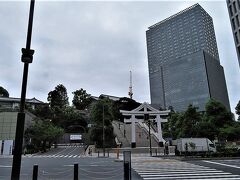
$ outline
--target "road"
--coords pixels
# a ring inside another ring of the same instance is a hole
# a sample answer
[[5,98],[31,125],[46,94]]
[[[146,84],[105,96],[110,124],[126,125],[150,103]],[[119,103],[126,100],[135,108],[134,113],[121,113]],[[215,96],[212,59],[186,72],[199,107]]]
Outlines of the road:
[[[30,156],[23,156],[22,161],[21,180],[30,180],[32,176],[32,169],[34,164],[38,164],[39,168],[39,180],[45,180],[49,179],[53,180],[62,179],[73,179],[73,171],[75,162],[79,164],[79,179],[88,180],[123,180],[123,162],[117,162],[113,156],[111,158],[97,157],[97,155],[89,156],[84,155],[84,149],[81,147],[66,147],[64,148],[57,148],[43,154],[37,154]],[[240,179],[240,159],[216,160],[203,160],[181,161],[173,159],[165,159],[157,157],[150,157],[147,155],[144,156],[132,155],[132,180],[146,179],[147,180],[157,180],[155,179],[163,180],[186,179],[209,179],[213,180],[217,179],[234,180]],[[0,180],[5,180],[10,179],[12,159],[12,157],[0,157]]]
[[[123,162],[116,162],[114,158],[107,158],[93,156],[91,157],[85,156],[81,148],[77,147],[70,147],[66,148],[62,148],[56,149],[47,153],[42,154],[38,154],[31,156],[23,156],[22,161],[21,176],[21,180],[27,180],[32,178],[32,170],[34,164],[38,164],[39,168],[39,180],[45,180],[49,179],[53,180],[64,179],[73,179],[73,165],[78,162],[79,166],[79,179],[86,180],[97,180],[95,179],[104,180],[119,180],[123,179]],[[11,171],[12,157],[0,157],[0,180],[5,180],[10,179]],[[142,178],[134,172],[132,172],[132,180],[138,180]]]

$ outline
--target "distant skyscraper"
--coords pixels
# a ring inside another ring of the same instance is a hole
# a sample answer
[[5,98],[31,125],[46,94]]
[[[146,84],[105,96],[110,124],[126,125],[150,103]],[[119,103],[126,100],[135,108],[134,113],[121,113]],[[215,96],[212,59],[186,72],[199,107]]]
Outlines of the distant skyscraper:
[[234,38],[237,53],[239,65],[240,67],[240,0],[227,0],[227,3],[229,14],[232,27],[232,30]]
[[149,68],[150,89],[151,97],[151,104],[162,107],[167,107],[172,106],[177,111],[183,111],[191,104],[198,107],[200,111],[204,111],[206,102],[211,98],[222,102],[229,111],[230,108],[223,67],[220,64],[215,35],[212,18],[209,15],[198,3],[152,26],[150,26],[146,33],[147,39],[148,62]]

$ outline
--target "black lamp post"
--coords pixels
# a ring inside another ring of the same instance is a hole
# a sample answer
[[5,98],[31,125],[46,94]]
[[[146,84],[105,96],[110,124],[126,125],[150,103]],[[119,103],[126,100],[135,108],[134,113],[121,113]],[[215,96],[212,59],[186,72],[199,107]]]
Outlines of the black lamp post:
[[105,122],[104,111],[104,103],[103,105],[103,122],[102,120],[103,124],[102,123],[103,127],[103,138],[102,136],[103,142],[102,141],[103,145],[102,143],[103,148],[103,155],[105,158],[105,129],[104,128],[105,124],[104,120]]
[[149,142],[150,152],[150,156],[152,156],[152,151],[151,142],[151,138],[150,125],[150,121],[149,114],[144,114],[144,118],[145,122],[148,122],[149,132]]
[[26,48],[22,48],[22,55],[21,60],[24,64],[24,66],[22,84],[21,98],[20,105],[20,110],[17,117],[17,121],[15,139],[15,144],[13,154],[12,171],[11,176],[11,180],[19,180],[20,178],[21,162],[23,138],[24,130],[25,119],[25,115],[24,108],[25,110],[26,91],[27,85],[28,71],[29,63],[32,63],[33,58],[34,50],[30,49],[31,45],[32,28],[33,22],[34,6],[35,0],[31,0],[30,7],[29,17],[28,28],[26,46]]

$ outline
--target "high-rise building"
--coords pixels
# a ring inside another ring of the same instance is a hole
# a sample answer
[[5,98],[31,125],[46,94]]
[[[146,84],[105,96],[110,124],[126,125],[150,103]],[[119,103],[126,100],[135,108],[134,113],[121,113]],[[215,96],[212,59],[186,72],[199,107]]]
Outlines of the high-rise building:
[[222,102],[229,111],[230,109],[229,101],[223,67],[220,64],[219,56],[216,41],[212,18],[210,16],[198,3],[164,20],[149,27],[146,33],[150,84],[151,104],[159,107],[166,108],[171,106],[177,111],[185,111],[189,104],[199,107],[199,111],[204,111],[206,102],[211,98]]
[[238,59],[239,65],[240,67],[240,0],[227,0],[228,11],[229,13],[232,29],[233,34],[236,48]]

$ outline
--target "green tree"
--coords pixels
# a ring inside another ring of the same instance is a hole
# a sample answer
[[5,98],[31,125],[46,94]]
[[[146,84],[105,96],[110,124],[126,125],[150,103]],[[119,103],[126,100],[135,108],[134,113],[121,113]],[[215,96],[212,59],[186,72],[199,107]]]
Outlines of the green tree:
[[112,101],[110,99],[104,98],[105,99],[101,99],[94,103],[93,104],[90,109],[90,116],[94,123],[98,125],[100,125],[102,124],[103,116],[104,114],[104,122],[106,126],[111,125],[112,119],[112,111],[111,113],[112,105]]
[[49,106],[49,104],[45,104],[37,106],[36,107],[33,111],[32,108],[29,108],[28,111],[30,111],[36,116],[39,118],[43,119],[47,119],[51,120],[53,117],[53,111]]
[[237,123],[235,123],[232,125],[226,125],[223,127],[219,129],[219,138],[222,140],[235,141],[240,139],[240,124],[236,122]]
[[164,124],[163,125],[163,137],[168,138],[166,137],[170,137],[174,139],[177,139],[179,134],[180,134],[181,128],[178,127],[181,126],[182,126],[183,120],[183,113],[175,112],[172,111],[169,115],[168,120],[168,122]]
[[45,152],[46,150],[46,148],[50,148],[52,143],[56,140],[56,139],[64,134],[64,130],[62,128],[55,126],[49,121],[44,121],[40,119],[36,119],[34,124],[25,130],[25,138],[27,141],[27,148],[30,149],[30,147],[32,151],[38,151],[40,150]]
[[74,96],[72,101],[73,105],[77,108],[75,109],[84,110],[91,104],[92,101],[91,94],[89,94],[85,91],[87,90],[85,90],[81,88],[81,89],[74,91],[73,94]]
[[196,130],[197,122],[198,124],[201,120],[201,116],[200,112],[197,111],[198,108],[191,105],[190,104],[185,112],[184,111],[183,118],[181,124],[179,124],[179,126],[181,129],[178,135],[178,136],[183,137],[196,137],[197,133],[197,128]]
[[84,115],[81,112],[77,110],[72,107],[67,107],[62,111],[61,116],[60,126],[66,130],[64,131],[71,132],[80,132],[82,133],[87,132],[87,125],[86,116],[84,119]]
[[[106,98],[103,99],[100,99],[100,100],[92,104],[91,108],[90,109],[90,114],[93,124],[94,122],[94,126],[91,130],[90,135],[92,141],[96,142],[97,146],[98,147],[102,147],[103,127],[105,132],[105,147],[112,147],[114,142],[114,139],[115,137],[113,133],[112,119],[112,111],[111,113],[112,106],[112,102],[110,99]],[[103,126],[103,119],[104,121],[104,128]]]
[[207,121],[214,124],[218,129],[224,127],[226,125],[230,125],[235,122],[234,121],[231,112],[230,112],[226,109],[224,105],[217,101],[212,99],[210,99],[207,103],[205,107],[206,111],[205,114],[206,121]]
[[9,94],[7,90],[0,86],[0,97],[9,97]]
[[47,99],[49,102],[51,108],[55,108],[56,107],[61,109],[62,108],[67,107],[65,106],[69,105],[68,99],[67,90],[64,85],[60,84],[56,86],[54,90],[49,92],[48,94],[48,98]]
[[203,120],[197,124],[196,129],[197,133],[197,137],[202,138],[200,137],[205,137],[211,139],[209,140],[214,140],[216,135],[217,135],[218,130],[217,130],[216,126],[212,123],[203,118]]
[[237,116],[238,114],[238,119],[240,122],[240,101],[239,101],[235,109],[236,111]]

